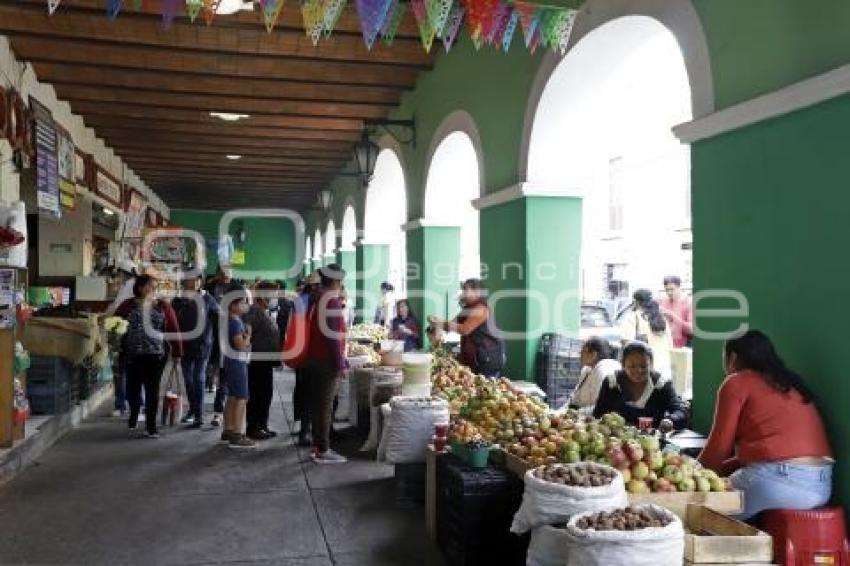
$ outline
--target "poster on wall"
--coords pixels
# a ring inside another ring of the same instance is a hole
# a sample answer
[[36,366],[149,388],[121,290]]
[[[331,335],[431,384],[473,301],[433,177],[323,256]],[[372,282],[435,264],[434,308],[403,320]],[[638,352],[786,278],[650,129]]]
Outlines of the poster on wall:
[[63,207],[73,210],[75,208],[76,194],[76,176],[75,172],[76,162],[76,154],[73,141],[69,133],[58,126],[57,128],[58,153],[57,151],[60,197],[60,202]]
[[124,233],[123,238],[141,238],[145,225],[145,213],[147,204],[142,194],[132,188],[129,192],[129,196],[126,209]]
[[95,176],[95,193],[118,208],[122,208],[123,204],[123,194],[121,185],[114,177],[98,166]]
[[59,188],[58,152],[58,138],[56,126],[50,111],[35,99],[31,97],[30,102],[35,122],[37,208],[57,218],[61,217],[61,212]]

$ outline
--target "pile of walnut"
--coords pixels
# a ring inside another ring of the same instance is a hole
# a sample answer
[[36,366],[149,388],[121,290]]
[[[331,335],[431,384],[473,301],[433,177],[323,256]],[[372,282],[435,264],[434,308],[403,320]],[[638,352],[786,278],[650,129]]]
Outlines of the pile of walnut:
[[671,518],[664,516],[657,517],[644,510],[631,506],[608,512],[603,511],[580,519],[576,522],[576,527],[583,530],[610,531],[614,530],[625,531],[631,531],[644,529],[665,527],[672,522]]
[[610,468],[589,464],[583,464],[568,466],[560,464],[551,464],[534,470],[535,477],[551,483],[579,487],[597,487],[610,485],[616,476],[617,472]]

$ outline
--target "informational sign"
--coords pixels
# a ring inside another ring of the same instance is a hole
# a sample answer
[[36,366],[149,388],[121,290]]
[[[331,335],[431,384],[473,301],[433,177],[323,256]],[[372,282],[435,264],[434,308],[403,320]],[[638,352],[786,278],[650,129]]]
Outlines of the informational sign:
[[126,210],[124,234],[123,238],[141,238],[145,224],[145,211],[147,204],[145,199],[142,194],[131,188]]
[[75,150],[74,159],[75,164],[74,168],[75,174],[75,180],[77,184],[88,188],[89,180],[87,176],[86,155],[78,150]]
[[76,159],[75,149],[73,141],[69,133],[61,128],[57,127],[58,153],[57,151],[60,195],[60,202],[63,207],[73,210],[75,208],[76,194],[76,177],[75,173]]
[[95,192],[100,196],[117,207],[123,207],[123,198],[121,184],[116,181],[112,176],[105,172],[102,168],[98,167],[95,180]]
[[56,127],[50,111],[43,105],[31,97],[30,102],[35,121],[36,144],[37,204],[38,208],[58,218],[61,217],[58,160],[57,154],[58,148],[58,137]]

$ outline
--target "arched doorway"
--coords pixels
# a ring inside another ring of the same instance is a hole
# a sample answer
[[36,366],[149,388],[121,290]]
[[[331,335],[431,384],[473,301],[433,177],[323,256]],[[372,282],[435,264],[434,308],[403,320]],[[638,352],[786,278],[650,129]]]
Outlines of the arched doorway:
[[304,263],[305,267],[304,269],[305,275],[309,274],[311,269],[312,249],[312,240],[311,236],[307,235],[305,241]]
[[322,234],[317,226],[314,233],[312,254],[312,258],[317,267],[321,265],[322,256],[323,250],[323,243]]
[[460,256],[458,270],[459,279],[479,278],[481,274],[479,236],[479,213],[473,206],[472,201],[480,196],[480,180],[478,156],[472,140],[466,132],[454,131],[443,138],[433,153],[427,175],[424,208],[424,217],[428,220],[460,227]]
[[357,238],[356,214],[353,205],[349,204],[346,208],[343,216],[341,240],[341,248],[346,249],[350,249],[354,244]]
[[402,294],[406,293],[406,239],[402,226],[407,218],[407,202],[404,175],[401,163],[393,149],[384,149],[378,155],[373,178],[367,190],[365,215],[365,238],[367,242],[385,244],[389,245],[389,259],[387,273],[387,280],[394,285],[397,293]]
[[625,295],[642,286],[660,292],[664,275],[680,275],[686,288],[692,285],[690,211],[690,150],[674,137],[671,128],[692,118],[691,84],[680,45],[671,31],[657,20],[646,16],[625,16],[611,21],[587,33],[554,69],[541,95],[530,134],[527,169],[529,183],[578,189],[583,198],[581,296],[583,301],[609,301],[611,288]]
[[332,255],[336,253],[336,243],[337,237],[335,225],[333,219],[330,219],[327,224],[325,235],[325,246],[324,255]]

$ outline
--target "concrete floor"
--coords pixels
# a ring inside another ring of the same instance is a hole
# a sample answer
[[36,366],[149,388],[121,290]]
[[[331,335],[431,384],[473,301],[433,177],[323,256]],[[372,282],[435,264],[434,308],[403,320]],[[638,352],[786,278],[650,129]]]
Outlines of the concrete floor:
[[346,465],[318,467],[310,462],[308,453],[295,447],[289,435],[291,376],[279,375],[271,427],[282,433],[277,439],[266,441],[255,451],[234,451],[218,444],[219,429],[188,430],[181,427],[165,429],[161,440],[128,439],[125,422],[108,416],[95,417],[64,437],[34,465],[0,490],[0,564],[162,565],[169,564],[249,564],[307,566],[443,565],[443,561],[424,531],[424,508],[404,509],[394,506],[392,467],[374,463],[374,454],[360,455],[355,451],[359,440],[343,432],[342,451],[354,459]]

